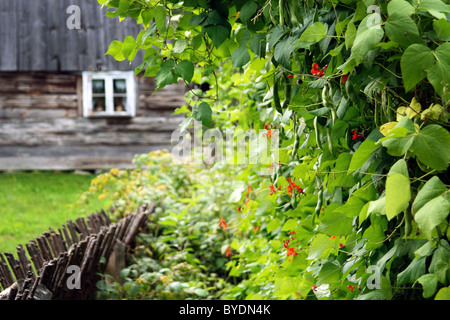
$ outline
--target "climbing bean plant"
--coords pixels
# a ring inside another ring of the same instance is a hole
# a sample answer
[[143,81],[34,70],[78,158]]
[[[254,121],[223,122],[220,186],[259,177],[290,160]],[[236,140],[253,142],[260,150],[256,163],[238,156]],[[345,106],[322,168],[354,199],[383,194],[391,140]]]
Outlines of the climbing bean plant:
[[271,139],[271,131],[276,128],[280,138],[279,163],[271,165],[275,172],[269,177],[258,176],[261,164],[242,168],[228,204],[235,209],[235,216],[220,217],[218,228],[232,239],[230,247],[236,252],[227,264],[229,276],[238,278],[240,282],[223,294],[225,298],[285,299],[450,299],[450,244],[449,212],[450,204],[448,166],[450,159],[450,135],[448,131],[448,109],[450,98],[450,4],[441,0],[327,0],[321,1],[253,0],[249,1],[167,0],[97,0],[109,9],[107,16],[118,19],[133,19],[144,28],[141,32],[112,42],[107,53],[116,59],[133,61],[139,49],[145,51],[145,57],[135,73],[155,78],[156,90],[179,81],[210,84],[210,90],[191,89],[186,96],[187,104],[176,111],[187,115],[182,127],[188,128],[191,120],[201,121],[205,127],[266,129],[267,139]]

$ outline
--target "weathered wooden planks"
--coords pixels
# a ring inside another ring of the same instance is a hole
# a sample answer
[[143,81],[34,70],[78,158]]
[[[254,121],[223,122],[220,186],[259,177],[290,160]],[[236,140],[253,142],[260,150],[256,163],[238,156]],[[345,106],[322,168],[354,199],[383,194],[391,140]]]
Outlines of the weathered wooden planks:
[[[120,22],[118,18],[113,19],[105,17],[107,9],[100,6],[96,0],[0,0],[0,48],[0,71],[72,71],[95,70],[99,68],[105,70],[129,70],[135,68],[143,57],[143,52],[138,52],[138,59],[130,66],[128,61],[117,62],[110,56],[105,55],[111,42],[115,40],[123,41],[126,35],[137,36],[141,29],[135,22],[130,19]],[[74,12],[67,12],[67,8],[73,4],[80,8],[81,29],[68,29],[67,20]]]
[[[103,256],[107,262],[117,243],[122,244],[121,251],[123,255],[123,246],[127,246],[145,225],[148,217],[154,211],[155,205],[143,206],[136,214],[130,214],[113,224],[104,211],[94,214],[86,219],[78,218],[76,222],[70,221],[63,227],[65,238],[58,232],[52,229],[26,245],[29,255],[34,266],[33,268],[29,259],[21,245],[17,247],[19,260],[9,253],[0,254],[0,285],[5,291],[0,294],[0,299],[10,299],[21,300],[40,299],[34,294],[39,289],[42,297],[51,297],[56,300],[61,299],[88,299],[92,293],[98,280],[98,272],[104,272],[109,265],[117,259],[117,252],[114,256],[114,261],[102,264],[100,262]],[[78,287],[71,280],[72,273],[71,266],[80,271],[79,277],[80,283]],[[112,271],[117,275],[117,269]],[[69,233],[71,233],[69,242]]]

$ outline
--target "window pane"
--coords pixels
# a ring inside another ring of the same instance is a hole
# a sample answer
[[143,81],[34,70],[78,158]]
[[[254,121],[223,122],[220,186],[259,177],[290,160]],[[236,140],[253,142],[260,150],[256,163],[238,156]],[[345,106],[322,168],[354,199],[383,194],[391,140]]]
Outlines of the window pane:
[[124,79],[116,79],[113,81],[114,85],[114,93],[126,93],[126,80]]
[[105,97],[94,97],[92,103],[93,108],[93,112],[102,112],[106,111]]
[[105,80],[100,79],[96,79],[92,81],[92,89],[94,94],[104,94],[105,92]]
[[115,97],[114,100],[114,111],[117,112],[123,112],[127,111],[126,108],[126,104],[127,102],[125,97]]

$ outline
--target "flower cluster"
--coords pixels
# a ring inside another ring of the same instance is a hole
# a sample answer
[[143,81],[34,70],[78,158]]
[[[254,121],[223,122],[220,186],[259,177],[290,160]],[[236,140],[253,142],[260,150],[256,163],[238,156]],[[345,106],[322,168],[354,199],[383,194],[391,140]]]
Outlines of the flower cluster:
[[322,68],[319,68],[319,65],[317,63],[313,63],[312,69],[311,70],[311,74],[315,76],[324,76],[326,70],[328,66],[329,65],[325,65],[322,70]]
[[271,139],[273,126],[271,123],[267,123],[269,124],[265,124],[264,128],[267,130],[267,133],[264,134],[268,136],[266,137],[270,140]]
[[225,255],[227,258],[230,257],[230,256],[232,252],[232,248],[231,247],[227,247],[226,250],[226,254]]
[[295,182],[293,182],[291,178],[287,178],[286,180],[288,181],[290,185],[288,185],[287,189],[287,193],[290,195],[291,199],[293,194],[294,189],[298,191],[300,194],[303,193],[303,189],[298,186]]
[[221,229],[225,230],[229,229],[227,225],[227,224],[223,218],[219,218],[219,228],[223,228]]
[[[289,238],[284,239],[283,241],[283,245],[286,249],[287,251],[287,255],[288,257],[291,256],[293,257],[297,255],[295,248],[289,246],[290,241],[295,239],[294,238],[295,231],[290,231],[289,234],[291,236],[289,240]],[[291,259],[288,260],[291,261]]]

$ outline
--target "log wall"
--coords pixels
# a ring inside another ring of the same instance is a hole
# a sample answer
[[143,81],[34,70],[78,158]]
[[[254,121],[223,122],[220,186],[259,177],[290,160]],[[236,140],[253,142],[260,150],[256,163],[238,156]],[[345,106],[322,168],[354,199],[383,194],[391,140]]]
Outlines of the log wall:
[[137,77],[138,97],[137,116],[132,118],[82,118],[82,98],[81,75],[74,73],[9,73],[0,73],[0,170],[56,170],[126,168],[132,166],[131,162],[134,155],[165,148],[170,149],[170,139],[172,133],[184,118],[172,116],[174,109],[183,105],[185,89],[183,84],[169,86],[154,93],[155,83],[153,78]]

